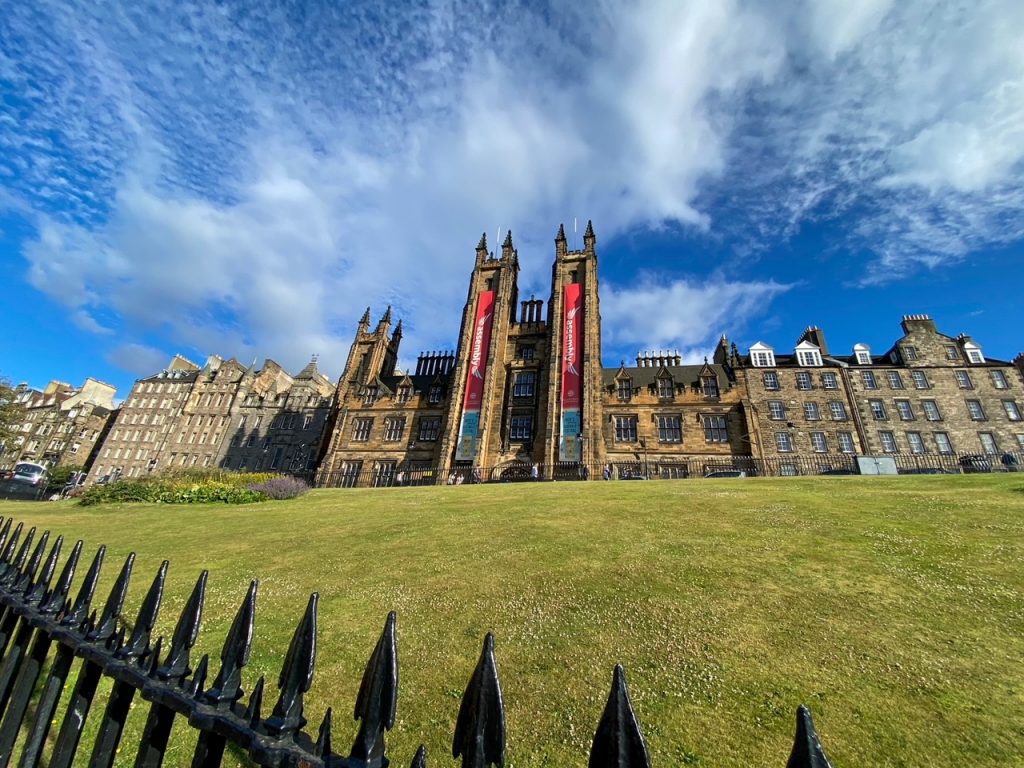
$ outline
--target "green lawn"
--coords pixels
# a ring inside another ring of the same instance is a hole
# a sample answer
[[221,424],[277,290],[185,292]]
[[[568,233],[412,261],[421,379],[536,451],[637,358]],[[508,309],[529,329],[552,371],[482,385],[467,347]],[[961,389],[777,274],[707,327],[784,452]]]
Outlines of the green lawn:
[[[833,764],[840,766],[1021,765],[1024,746],[1024,479],[1022,475],[566,483],[314,492],[299,500],[243,506],[129,506],[80,508],[69,503],[0,503],[0,514],[85,541],[87,559],[102,541],[109,549],[100,602],[129,550],[139,554],[127,612],[132,617],[162,558],[172,561],[160,631],[167,635],[201,568],[212,571],[200,648],[215,655],[250,578],[261,579],[253,659],[246,689],[260,672],[268,675],[267,709],[273,704],[278,665],[311,590],[321,594],[317,675],[306,708],[313,733],[328,705],[335,708],[335,745],[344,751],[357,730],[349,718],[363,668],[390,609],[397,610],[400,671],[398,719],[387,741],[392,762],[407,766],[419,742],[425,742],[432,765],[448,764],[458,703],[487,631],[493,631],[506,706],[510,766],[583,765],[617,662],[622,662],[654,766],[784,766],[791,746],[796,706],[807,703]],[[189,735],[181,728],[169,764],[188,764]],[[138,704],[131,714],[137,728],[147,709]]]

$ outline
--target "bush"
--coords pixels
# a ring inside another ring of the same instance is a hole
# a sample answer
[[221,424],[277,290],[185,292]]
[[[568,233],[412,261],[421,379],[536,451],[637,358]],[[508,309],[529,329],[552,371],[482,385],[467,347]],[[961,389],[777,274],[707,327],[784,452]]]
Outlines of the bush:
[[270,499],[281,500],[295,498],[304,494],[310,490],[310,486],[302,480],[288,476],[277,476],[263,482],[249,485],[250,490],[263,494]]
[[86,506],[104,503],[122,503],[143,502],[177,504],[188,503],[251,503],[265,500],[269,497],[254,487],[280,478],[272,473],[241,473],[221,469],[195,468],[174,468],[140,478],[126,478],[107,484],[91,485],[81,496],[80,503]]

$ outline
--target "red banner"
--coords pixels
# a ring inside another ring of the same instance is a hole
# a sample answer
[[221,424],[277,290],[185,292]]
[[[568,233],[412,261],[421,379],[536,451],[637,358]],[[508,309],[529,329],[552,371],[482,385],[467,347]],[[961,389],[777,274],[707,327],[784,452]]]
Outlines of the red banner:
[[582,293],[580,284],[575,283],[564,285],[563,351],[562,360],[562,388],[561,405],[563,410],[580,408],[581,400],[580,392],[581,386],[580,370],[582,357],[580,348],[581,328],[584,318]]
[[482,406],[483,387],[485,378],[492,325],[495,291],[485,291],[480,293],[471,343],[471,349],[463,407],[463,411],[479,411]]

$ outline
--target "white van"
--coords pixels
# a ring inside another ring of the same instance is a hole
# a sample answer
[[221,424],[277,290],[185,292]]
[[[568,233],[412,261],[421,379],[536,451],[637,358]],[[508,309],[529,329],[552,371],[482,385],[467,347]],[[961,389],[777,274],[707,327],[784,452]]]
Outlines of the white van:
[[25,483],[36,486],[46,483],[49,475],[47,468],[42,465],[30,462],[19,462],[14,469],[12,480],[16,482]]

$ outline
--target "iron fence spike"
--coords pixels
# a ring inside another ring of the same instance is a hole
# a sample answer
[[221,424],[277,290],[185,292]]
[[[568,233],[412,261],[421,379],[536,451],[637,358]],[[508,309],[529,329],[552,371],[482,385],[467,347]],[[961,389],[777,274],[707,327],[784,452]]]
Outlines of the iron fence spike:
[[54,574],[63,544],[63,535],[58,535],[37,580],[33,581],[26,590],[26,602],[41,604]]
[[152,629],[155,625],[159,612],[169,563],[164,559],[142,603],[136,620],[132,628],[131,634],[127,643],[118,647],[117,658],[125,658],[140,659],[149,648]]
[[258,580],[252,580],[246,595],[235,616],[226,638],[220,655],[221,667],[210,689],[206,694],[207,700],[218,705],[225,705],[235,702],[242,696],[241,683],[241,671],[248,662],[253,638]]
[[648,752],[628,693],[623,667],[620,663],[614,669],[612,687],[604,710],[596,730],[590,753],[589,768],[649,768],[650,764]]
[[[18,577],[25,565],[31,545],[35,535],[36,527],[30,528],[17,552],[17,555],[0,578],[0,582],[7,584],[13,583]],[[12,538],[12,543],[16,543],[17,538]]]
[[33,585],[36,575],[41,564],[45,553],[45,548],[49,539],[50,531],[44,531],[37,544],[23,571],[16,579],[16,589],[24,594],[28,592]]
[[411,768],[427,768],[426,752],[424,744],[420,744],[411,763]]
[[354,718],[362,721],[350,754],[352,759],[363,761],[369,765],[378,766],[382,764],[385,752],[384,732],[394,726],[397,703],[398,679],[398,661],[395,632],[397,615],[393,611],[388,614],[385,626],[365,669],[354,709]]
[[[12,518],[8,517],[4,521],[2,531],[0,531],[0,553],[5,552],[4,548],[8,538],[12,524]],[[0,560],[2,560],[1,556]]]
[[314,592],[310,597],[305,612],[294,633],[278,678],[279,696],[271,715],[265,722],[268,731],[276,736],[302,729],[306,722],[303,713],[303,695],[311,686],[315,666],[318,593]]
[[187,691],[194,697],[198,697],[203,694],[208,672],[209,658],[209,654],[204,654],[198,664]]
[[60,610],[65,605],[70,587],[83,546],[83,540],[78,540],[67,560],[52,590],[47,592],[41,603],[41,612],[46,613],[54,613]]
[[454,759],[461,755],[463,768],[484,768],[489,765],[503,766],[506,741],[506,732],[503,702],[494,654],[494,634],[488,633],[485,638],[481,655],[462,699],[456,725],[452,750]]
[[10,565],[15,552],[17,548],[17,543],[23,529],[23,523],[19,522],[7,542],[7,545],[0,560],[0,573],[6,573]]
[[99,618],[88,634],[87,639],[94,641],[101,641],[110,639],[115,633],[118,618],[122,612],[124,601],[126,597],[136,553],[132,552],[128,555],[122,568],[113,586]]
[[89,614],[89,610],[99,577],[105,555],[105,545],[101,545],[98,549],[73,603],[65,612],[62,618],[62,623],[73,626],[81,626]]
[[166,658],[159,670],[160,676],[166,679],[173,679],[177,683],[189,673],[189,654],[197,639],[204,600],[208,571],[203,570],[179,618],[174,630]]
[[250,696],[245,715],[246,720],[254,727],[261,719],[262,700],[265,686],[265,676],[260,676]]
[[332,708],[328,707],[318,732],[318,736],[314,748],[314,755],[320,757],[328,757],[331,753]]
[[148,661],[148,667],[146,670],[146,675],[151,678],[156,677],[157,670],[159,666],[159,661],[162,650],[163,636],[158,636],[151,652],[148,652],[144,657],[140,659],[140,664],[145,661]]
[[797,709],[796,724],[796,733],[793,747],[786,768],[832,768],[828,760],[815,730],[810,711],[805,705],[801,704]]

